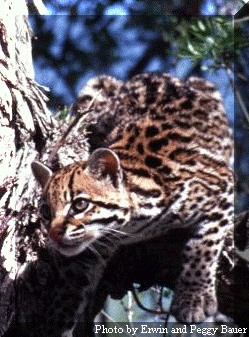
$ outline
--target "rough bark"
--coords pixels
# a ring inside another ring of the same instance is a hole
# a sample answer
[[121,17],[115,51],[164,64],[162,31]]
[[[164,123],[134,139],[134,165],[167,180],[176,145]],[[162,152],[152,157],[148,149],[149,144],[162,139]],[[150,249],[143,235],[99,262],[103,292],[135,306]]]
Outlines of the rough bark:
[[[30,164],[36,158],[46,162],[59,136],[65,132],[66,127],[52,117],[46,106],[46,97],[41,89],[34,81],[31,52],[31,36],[26,16],[15,16],[13,9],[18,1],[18,9],[23,8],[23,14],[27,14],[26,3],[20,0],[4,2],[5,15],[0,21],[0,74],[1,96],[0,113],[1,123],[0,138],[1,142],[0,165],[1,176],[0,185],[0,253],[0,337],[5,331],[7,336],[17,335],[24,336],[25,327],[30,326],[30,319],[44,325],[49,315],[47,309],[49,297],[55,296],[60,278],[61,259],[52,258],[44,247],[46,238],[40,227],[40,220],[37,216],[37,202],[39,195],[35,182],[31,175]],[[84,323],[77,328],[78,334],[84,329],[84,336],[92,335],[91,326],[94,317],[101,309],[108,294],[115,298],[120,298],[131,288],[134,282],[139,283],[142,291],[154,284],[160,284],[174,289],[175,281],[180,269],[180,258],[181,250],[190,233],[182,231],[180,236],[172,230],[167,236],[134,245],[116,248],[116,242],[112,243],[116,252],[112,258],[108,255],[101,259],[88,252],[81,256],[86,263],[82,266],[82,261],[66,261],[76,264],[79,271],[79,276],[87,298],[81,319]],[[248,224],[249,212],[236,217],[236,243],[238,248],[234,256],[235,267],[231,263],[234,254],[232,232],[228,237],[220,258],[218,277],[219,310],[230,317],[234,318],[235,322],[244,327],[248,325],[249,308],[248,303],[249,285],[248,279],[249,273],[248,262],[239,251],[244,251],[248,245]],[[84,139],[84,134],[76,128],[66,139],[64,145],[50,164],[55,168],[61,163],[66,164],[81,157],[87,146]],[[30,329],[28,336],[38,335]],[[20,327],[17,323],[21,320],[23,324]]]
[[[25,109],[20,108],[25,103],[20,92],[24,89],[24,85],[20,81],[21,77],[27,78],[23,72],[22,65],[18,63],[16,50],[17,42],[16,38],[18,33],[16,27],[17,22],[15,16],[14,4],[5,1],[2,7],[2,17],[0,21],[1,44],[0,45],[0,71],[1,77],[0,81],[1,91],[0,121],[0,138],[1,142],[0,155],[0,169],[1,173],[0,190],[0,246],[1,250],[0,265],[0,278],[1,282],[0,295],[0,332],[3,333],[7,328],[13,316],[13,283],[15,275],[15,263],[14,248],[15,244],[14,239],[14,232],[15,220],[13,216],[15,202],[14,191],[16,186],[15,173],[15,139],[14,120],[20,112],[24,113]],[[33,125],[33,120],[27,110],[27,127],[32,129]],[[23,8],[23,14],[27,14],[26,6],[24,2],[20,2],[19,9]],[[19,44],[20,52],[24,52],[29,53],[29,48],[22,49]],[[22,29],[26,26],[25,20],[23,20]],[[26,72],[32,71],[28,66]],[[16,102],[20,100],[20,104]]]

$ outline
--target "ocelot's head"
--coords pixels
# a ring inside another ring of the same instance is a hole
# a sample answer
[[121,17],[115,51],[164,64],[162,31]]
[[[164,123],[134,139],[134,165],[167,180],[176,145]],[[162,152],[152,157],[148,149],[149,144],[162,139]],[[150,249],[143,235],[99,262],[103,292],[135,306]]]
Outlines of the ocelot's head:
[[124,187],[123,182],[122,171],[118,157],[114,152],[108,149],[97,149],[90,157],[87,161],[82,161],[69,165],[54,173],[49,168],[37,161],[32,163],[32,170],[36,179],[43,188],[43,193],[40,211],[54,248],[64,255],[69,256],[77,255],[98,238],[106,233],[121,227],[125,223],[129,220],[130,214],[129,207],[129,199]]

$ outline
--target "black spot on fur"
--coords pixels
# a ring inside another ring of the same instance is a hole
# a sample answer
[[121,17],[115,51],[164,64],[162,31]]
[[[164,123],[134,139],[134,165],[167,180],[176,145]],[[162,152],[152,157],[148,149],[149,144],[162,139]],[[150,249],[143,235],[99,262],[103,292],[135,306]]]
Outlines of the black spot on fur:
[[163,184],[163,182],[161,178],[158,174],[154,174],[153,177],[154,181],[159,185],[162,186]]
[[197,109],[197,110],[193,112],[193,115],[198,118],[203,120],[207,120],[208,118],[208,114],[205,110],[201,109]]
[[232,204],[228,202],[224,202],[220,204],[220,205],[223,210],[227,210],[228,208],[232,206]]
[[147,197],[149,196],[156,197],[156,198],[160,196],[161,195],[161,191],[156,189],[152,189],[148,190],[143,189],[137,186],[133,186],[135,187],[131,187],[131,191],[144,196]]
[[179,121],[181,120],[176,120],[175,123],[179,126],[184,129],[189,129],[193,126],[192,125],[185,122]]
[[186,163],[187,165],[194,166],[196,165],[196,161],[193,159],[189,159],[191,160],[187,160]]
[[168,175],[172,172],[172,169],[169,167],[165,165],[163,167],[158,169],[158,172],[161,173]]
[[159,158],[152,156],[147,156],[145,159],[145,163],[148,167],[152,168],[156,168],[160,166],[162,164],[162,160]]
[[218,233],[219,229],[216,227],[212,227],[214,228],[210,228],[207,232],[206,234]]
[[153,137],[159,133],[159,131],[157,127],[153,126],[149,126],[148,128],[147,126],[146,133],[146,137]]
[[193,101],[189,99],[188,99],[181,104],[181,108],[186,110],[191,109],[192,109],[193,105]]
[[131,145],[134,141],[136,137],[134,136],[136,135],[131,135],[128,140],[128,141]]
[[175,132],[168,135],[169,140],[170,139],[185,143],[189,143],[192,139],[192,137],[186,137],[179,134]]
[[143,155],[144,153],[144,149],[143,144],[139,143],[137,146],[137,150],[140,155]]
[[217,255],[218,253],[218,249],[215,249],[213,252],[213,256]]
[[169,106],[165,107],[164,112],[164,113],[170,115],[174,115],[177,111],[178,113],[178,109],[173,107],[167,107]]
[[134,134],[137,138],[139,136],[140,132],[140,128],[136,126],[134,128]]
[[126,167],[125,170],[128,171],[132,172],[134,174],[142,177],[146,177],[149,178],[150,176],[150,175],[149,171],[145,170],[146,169],[141,169]]
[[174,100],[179,98],[179,89],[174,83],[168,82],[166,85],[166,92],[164,96],[163,102],[162,102],[163,104],[171,102],[174,98]]
[[213,221],[217,221],[221,219],[222,219],[223,215],[216,212],[215,212],[211,214],[209,218],[209,220]]
[[125,146],[125,149],[128,150],[130,149],[132,144],[131,143],[127,143]]
[[161,125],[162,129],[162,130],[171,129],[172,129],[173,126],[171,126],[173,125],[167,122],[166,122]]
[[158,92],[158,83],[152,80],[151,78],[147,77],[142,79],[146,87],[146,103],[148,104],[152,104],[157,100]]
[[159,151],[162,147],[163,146],[167,146],[168,144],[168,140],[166,138],[162,138],[157,140],[152,141],[149,143],[149,147],[151,151],[155,152]]
[[210,240],[207,242],[207,246],[210,247],[214,245],[214,241]]

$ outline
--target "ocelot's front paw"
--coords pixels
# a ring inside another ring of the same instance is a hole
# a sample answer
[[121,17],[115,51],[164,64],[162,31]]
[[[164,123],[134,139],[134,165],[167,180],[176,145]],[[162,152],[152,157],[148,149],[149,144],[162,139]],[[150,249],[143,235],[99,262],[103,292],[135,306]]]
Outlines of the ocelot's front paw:
[[217,301],[214,287],[210,289],[211,288],[201,290],[191,289],[191,287],[179,287],[175,292],[171,306],[171,313],[179,322],[184,323],[198,323],[204,321],[208,317],[214,315],[217,311]]

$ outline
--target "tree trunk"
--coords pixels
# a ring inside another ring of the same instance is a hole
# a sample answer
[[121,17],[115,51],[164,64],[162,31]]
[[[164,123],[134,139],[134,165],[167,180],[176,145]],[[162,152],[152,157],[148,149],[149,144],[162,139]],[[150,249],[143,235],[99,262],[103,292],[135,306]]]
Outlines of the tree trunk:
[[[1,100],[0,113],[1,123],[0,138],[1,142],[0,153],[0,169],[1,173],[0,184],[0,246],[1,250],[0,267],[0,278],[1,282],[0,295],[0,332],[3,333],[9,325],[13,317],[13,283],[15,276],[16,265],[15,254],[15,240],[14,236],[15,220],[14,214],[15,208],[15,191],[18,183],[15,177],[15,163],[19,161],[16,156],[15,139],[15,128],[14,121],[18,119],[22,120],[22,117],[26,112],[27,130],[34,131],[33,119],[28,108],[26,111],[26,103],[22,93],[25,89],[26,79],[27,75],[32,76],[32,64],[21,64],[19,56],[23,53],[29,54],[30,50],[30,43],[22,47],[20,38],[23,30],[27,32],[27,25],[26,18],[15,17],[15,3],[4,2],[2,9],[2,16],[0,26],[1,36],[0,61],[0,69],[1,77],[0,81],[1,89]],[[20,1],[18,9],[22,8],[24,14],[27,14],[27,9],[24,1]],[[29,34],[27,34],[25,41],[29,40]],[[30,57],[23,59],[31,61],[31,54]],[[21,51],[17,55],[17,48]],[[24,83],[20,82],[23,77]]]
[[[14,282],[18,270],[21,266],[19,244],[27,239],[23,232],[30,214],[24,208],[32,205],[31,201],[35,193],[35,183],[30,180],[31,171],[29,165],[43,148],[49,133],[48,131],[53,125],[53,120],[46,106],[46,97],[34,80],[31,49],[31,33],[27,19],[28,11],[25,0],[4,1],[1,8],[0,30],[1,34],[0,39],[0,71],[1,77],[0,81],[1,91],[0,120],[0,138],[1,142],[0,153],[0,170],[1,174],[0,183],[0,279],[1,286],[0,291],[0,336],[6,330],[13,319],[15,310],[14,301]],[[30,257],[34,253],[29,249]],[[24,261],[29,261],[27,256]],[[21,217],[25,217],[23,222]]]
[[[122,298],[135,282],[140,284],[143,290],[154,284],[160,284],[173,289],[181,266],[179,262],[182,248],[190,233],[182,230],[182,235],[172,247],[176,233],[172,229],[167,236],[129,246],[119,247],[117,242],[112,242],[112,247],[100,257],[91,252],[83,252],[78,259],[68,259],[51,253],[45,246],[46,236],[41,229],[40,220],[37,214],[37,202],[40,193],[31,174],[30,164],[35,159],[40,159],[44,162],[50,160],[50,165],[55,169],[61,164],[65,165],[70,161],[80,159],[87,147],[83,132],[76,128],[64,141],[64,147],[54,153],[53,149],[60,135],[66,132],[66,124],[61,124],[51,115],[46,106],[46,98],[41,87],[35,83],[31,55],[31,33],[29,29],[26,16],[15,16],[14,8],[23,8],[23,14],[27,14],[25,0],[5,1],[0,27],[1,35],[0,63],[1,83],[1,99],[0,111],[1,123],[0,138],[1,142],[0,155],[0,253],[0,336],[6,332],[5,336],[61,336],[64,329],[72,327],[67,320],[75,321],[75,308],[80,307],[82,323],[76,329],[76,335],[82,335],[82,328],[86,337],[94,334],[91,330],[94,317],[101,309],[108,294],[115,298]],[[218,277],[219,310],[230,317],[243,327],[248,326],[249,308],[248,262],[236,251],[233,265],[233,236],[230,232],[220,258]],[[241,251],[245,250],[248,244],[248,213],[236,217],[236,244]],[[58,296],[59,295],[77,294],[79,298],[72,303],[60,298],[59,308],[65,309],[66,317],[58,309]],[[75,285],[71,280],[68,271],[74,274]],[[237,295],[233,303],[234,290]],[[111,251],[117,251],[113,257]],[[57,335],[50,331],[57,330]]]

